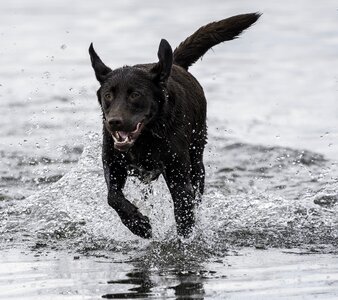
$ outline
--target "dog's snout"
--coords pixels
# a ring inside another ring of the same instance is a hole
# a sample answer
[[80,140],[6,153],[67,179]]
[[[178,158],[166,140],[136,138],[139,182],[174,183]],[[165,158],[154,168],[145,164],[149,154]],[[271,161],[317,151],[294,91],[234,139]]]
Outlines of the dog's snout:
[[120,117],[112,117],[114,118],[110,118],[108,121],[108,123],[112,128],[121,127],[123,123],[123,119]]

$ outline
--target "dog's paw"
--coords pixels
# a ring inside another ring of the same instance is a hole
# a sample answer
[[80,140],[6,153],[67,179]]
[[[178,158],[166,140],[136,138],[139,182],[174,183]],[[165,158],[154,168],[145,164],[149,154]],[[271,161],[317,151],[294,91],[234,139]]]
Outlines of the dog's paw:
[[143,215],[138,211],[137,212],[131,215],[126,218],[122,219],[123,224],[134,234],[147,239],[152,237],[152,231],[150,223],[148,217]]

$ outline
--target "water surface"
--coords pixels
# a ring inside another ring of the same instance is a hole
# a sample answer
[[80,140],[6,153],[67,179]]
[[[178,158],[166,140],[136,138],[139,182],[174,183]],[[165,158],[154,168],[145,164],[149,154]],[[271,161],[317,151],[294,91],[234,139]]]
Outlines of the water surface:
[[[335,1],[285,1],[280,3],[261,1],[171,1],[166,3],[127,1],[122,3],[81,1],[61,2],[22,1],[1,2],[0,9],[1,68],[0,73],[0,253],[0,297],[4,299],[95,299],[103,297],[114,299],[245,299],[249,297],[255,299],[335,299],[338,293],[337,247],[338,243],[338,173],[337,169],[338,149],[337,48],[338,8]],[[95,93],[98,86],[89,63],[88,46],[92,41],[104,61],[111,67],[155,61],[159,40],[165,37],[174,47],[201,25],[235,14],[262,11],[263,17],[239,39],[217,46],[190,69],[203,85],[208,101],[209,142],[205,159],[207,170],[206,194],[197,212],[197,224],[193,237],[184,242],[177,239],[171,200],[162,177],[152,185],[152,194],[145,200],[147,188],[135,180],[129,180],[126,190],[128,197],[150,218],[154,231],[154,239],[146,241],[134,236],[122,225],[114,211],[108,207],[100,159],[101,121]]]

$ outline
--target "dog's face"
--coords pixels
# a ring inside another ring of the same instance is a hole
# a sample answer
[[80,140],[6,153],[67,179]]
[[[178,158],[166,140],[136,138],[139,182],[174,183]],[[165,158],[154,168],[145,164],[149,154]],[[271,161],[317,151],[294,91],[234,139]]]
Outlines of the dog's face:
[[158,109],[158,105],[153,92],[156,88],[151,79],[145,71],[132,67],[125,67],[112,71],[104,81],[97,93],[98,99],[101,106],[104,118],[104,123],[107,129],[111,134],[114,140],[114,144],[115,148],[121,151],[127,151],[134,143],[141,133],[144,127],[156,116]]
[[172,51],[168,42],[162,39],[158,52],[159,62],[150,68],[132,67],[125,67],[112,70],[104,64],[96,53],[92,45],[90,46],[89,51],[93,68],[97,79],[101,85],[97,92],[98,100],[102,109],[105,127],[112,136],[114,140],[114,148],[120,151],[126,151],[130,149],[141,134],[143,130],[156,116],[159,112],[164,96],[162,90],[170,74],[172,63]]

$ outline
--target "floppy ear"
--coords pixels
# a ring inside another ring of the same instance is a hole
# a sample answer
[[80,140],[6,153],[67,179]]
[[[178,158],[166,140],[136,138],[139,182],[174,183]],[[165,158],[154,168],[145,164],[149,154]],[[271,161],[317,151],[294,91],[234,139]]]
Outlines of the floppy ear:
[[152,71],[154,74],[154,80],[155,80],[161,83],[165,82],[168,78],[170,74],[172,66],[173,60],[173,56],[172,49],[169,43],[164,39],[162,39],[159,46],[158,53],[159,62],[153,67]]
[[92,66],[95,72],[96,77],[99,82],[102,83],[106,77],[107,73],[108,75],[112,70],[103,63],[100,58],[95,51],[92,43],[91,43],[89,48],[89,52]]

